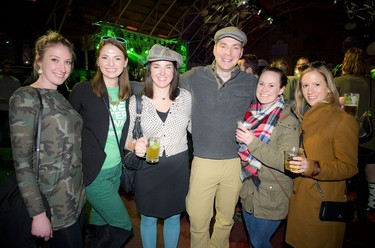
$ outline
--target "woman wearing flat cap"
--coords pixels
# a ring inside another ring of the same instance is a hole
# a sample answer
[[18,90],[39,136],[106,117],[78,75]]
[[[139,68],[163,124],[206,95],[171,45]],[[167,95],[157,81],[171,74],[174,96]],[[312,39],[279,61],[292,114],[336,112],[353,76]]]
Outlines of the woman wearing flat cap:
[[[143,160],[142,168],[136,171],[135,190],[136,205],[141,217],[140,229],[143,248],[157,248],[157,219],[164,219],[164,247],[177,247],[180,233],[180,215],[185,209],[185,198],[187,194],[189,181],[189,158],[187,132],[191,130],[191,96],[188,91],[179,87],[179,74],[177,69],[182,65],[182,58],[180,54],[166,47],[159,45],[154,45],[150,50],[147,60],[147,66],[144,81],[144,94],[142,98],[141,126],[143,131],[143,137],[135,141],[135,151],[137,156],[144,157],[146,152],[147,138],[157,136],[160,140],[159,162],[155,164],[150,164]],[[131,148],[133,127],[136,114],[136,98],[132,96],[129,103],[130,123],[126,144]]]

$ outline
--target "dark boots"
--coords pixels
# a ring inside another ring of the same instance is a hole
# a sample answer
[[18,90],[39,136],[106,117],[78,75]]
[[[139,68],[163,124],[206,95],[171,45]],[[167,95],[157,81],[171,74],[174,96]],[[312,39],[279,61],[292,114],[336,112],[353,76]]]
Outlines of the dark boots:
[[88,225],[87,228],[87,244],[88,244],[87,248],[122,248],[133,236],[133,232],[125,229],[108,225],[99,226],[93,225]]

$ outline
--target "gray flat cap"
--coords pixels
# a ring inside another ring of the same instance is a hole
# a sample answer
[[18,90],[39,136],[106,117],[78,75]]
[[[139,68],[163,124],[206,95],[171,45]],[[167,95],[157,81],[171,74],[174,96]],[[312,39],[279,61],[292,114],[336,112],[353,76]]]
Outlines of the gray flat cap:
[[232,26],[228,26],[230,27],[226,27],[217,31],[214,37],[215,44],[216,42],[225,37],[230,37],[235,39],[241,42],[244,47],[247,42],[247,37],[245,33],[236,27]]
[[180,54],[173,50],[158,44],[156,44],[152,46],[148,54],[147,58],[147,62],[160,61],[160,60],[173,61],[177,63],[177,67],[179,68],[182,64],[183,62],[182,57]]

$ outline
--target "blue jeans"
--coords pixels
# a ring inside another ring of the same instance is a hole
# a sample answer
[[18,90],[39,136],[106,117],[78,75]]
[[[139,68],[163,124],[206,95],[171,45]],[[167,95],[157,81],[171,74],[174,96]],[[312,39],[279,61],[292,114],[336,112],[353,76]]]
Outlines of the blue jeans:
[[272,236],[281,222],[281,220],[272,220],[257,218],[252,214],[248,213],[243,207],[242,209],[243,217],[246,225],[247,233],[248,233],[250,246],[253,248],[272,248],[270,241]]

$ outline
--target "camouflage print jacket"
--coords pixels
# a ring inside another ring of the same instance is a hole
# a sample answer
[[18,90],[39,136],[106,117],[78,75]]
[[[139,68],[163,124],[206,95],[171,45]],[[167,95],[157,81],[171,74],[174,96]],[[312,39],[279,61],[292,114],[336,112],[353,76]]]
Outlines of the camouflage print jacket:
[[[57,90],[37,89],[41,94],[44,107],[43,110],[40,149],[40,189],[46,195],[51,209],[53,230],[58,230],[69,226],[76,222],[83,208],[86,198],[83,184],[82,171],[81,139],[82,119],[65,98]],[[30,216],[35,216],[45,211],[38,185],[35,179],[34,164],[34,136],[36,128],[36,119],[40,102],[35,89],[29,86],[24,86],[15,91],[10,100],[9,107],[9,116],[13,158],[18,184]]]

